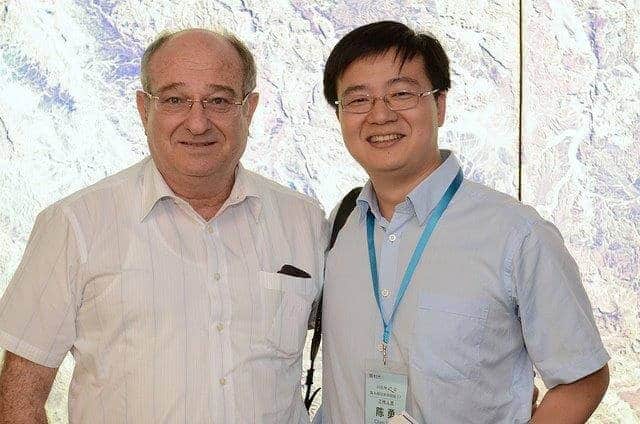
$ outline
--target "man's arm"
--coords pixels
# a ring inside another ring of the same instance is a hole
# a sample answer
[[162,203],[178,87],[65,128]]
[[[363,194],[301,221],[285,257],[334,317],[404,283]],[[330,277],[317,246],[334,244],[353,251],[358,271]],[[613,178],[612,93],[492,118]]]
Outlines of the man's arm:
[[548,423],[561,424],[585,423],[599,404],[607,389],[609,382],[609,373],[608,366],[606,365],[601,369],[571,384],[562,384],[555,387],[548,391],[532,417],[531,423],[540,424]]
[[547,386],[551,387],[533,415],[533,423],[584,423],[599,404],[608,386],[609,372],[606,364],[610,358],[603,345],[593,314],[593,309],[581,281],[578,267],[565,246],[560,232],[549,222],[537,220],[515,237],[520,248],[513,250],[512,285],[517,301],[519,316],[526,348],[530,358]]
[[36,424],[47,423],[45,408],[45,404],[58,369],[40,365],[7,351],[5,355],[3,368],[0,377],[0,424]]

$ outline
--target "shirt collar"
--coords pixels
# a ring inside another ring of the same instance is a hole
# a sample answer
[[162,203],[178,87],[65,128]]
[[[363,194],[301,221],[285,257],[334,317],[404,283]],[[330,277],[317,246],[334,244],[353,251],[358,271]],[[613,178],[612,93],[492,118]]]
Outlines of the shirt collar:
[[[440,149],[440,153],[442,162],[436,170],[430,174],[422,181],[407,195],[406,200],[396,207],[396,209],[402,207],[412,211],[421,226],[423,225],[430,214],[442,197],[450,184],[457,174],[460,168],[460,164],[454,154],[449,150]],[[356,201],[360,214],[360,223],[366,218],[367,211],[370,210],[377,220],[383,220],[371,180],[369,180],[364,186]]]
[[[140,219],[141,223],[145,219],[157,203],[164,199],[171,199],[182,201],[171,189],[167,184],[151,158],[147,158],[147,161],[144,166],[142,181],[142,201]],[[219,214],[228,207],[242,202],[248,199],[248,205],[255,220],[258,220],[261,212],[260,190],[256,181],[252,173],[244,168],[241,163],[237,165],[234,185],[230,194],[218,213]]]
[[372,184],[371,180],[368,180],[363,187],[359,195],[356,200],[356,205],[360,212],[360,223],[364,220],[368,211],[371,210],[377,221],[384,219],[381,214],[375,193]]
[[236,170],[235,182],[230,195],[225,202],[218,213],[219,214],[228,207],[234,205],[247,201],[249,208],[254,219],[257,221],[260,215],[262,207],[262,191],[259,183],[253,173],[245,169],[242,164],[239,163]]
[[143,167],[142,184],[142,200],[140,218],[141,223],[145,219],[157,203],[161,200],[166,198],[177,199],[176,195],[166,183],[150,156],[148,157]]

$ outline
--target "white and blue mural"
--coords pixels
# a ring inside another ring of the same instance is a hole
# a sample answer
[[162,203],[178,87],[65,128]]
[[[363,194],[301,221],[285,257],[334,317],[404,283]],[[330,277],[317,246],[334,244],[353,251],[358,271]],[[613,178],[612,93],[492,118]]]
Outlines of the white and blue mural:
[[[346,32],[364,23],[386,19],[399,20],[419,30],[428,30],[438,37],[451,57],[453,86],[448,97],[448,113],[440,144],[457,152],[468,177],[520,198],[558,226],[580,267],[600,331],[610,353],[612,378],[608,394],[590,422],[599,423],[640,423],[640,127],[640,2],[604,0],[502,0],[488,1],[388,0],[314,1],[192,0],[170,1],[132,0],[0,0],[0,292],[6,287],[19,262],[36,214],[50,203],[140,160],[148,151],[135,106],[135,90],[139,88],[139,60],[146,45],[162,30],[190,27],[225,28],[237,34],[255,53],[259,69],[258,87],[261,97],[243,162],[247,167],[319,200],[329,212],[347,190],[364,181],[364,173],[348,155],[342,143],[337,120],[322,96],[322,66],[332,47]],[[50,423],[66,423],[66,391],[73,365],[69,357],[62,367],[47,405]]]

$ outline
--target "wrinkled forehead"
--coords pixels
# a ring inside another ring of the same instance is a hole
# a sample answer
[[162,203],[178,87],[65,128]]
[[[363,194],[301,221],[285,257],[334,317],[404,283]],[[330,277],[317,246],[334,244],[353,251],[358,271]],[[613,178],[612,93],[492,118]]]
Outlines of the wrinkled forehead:
[[240,57],[235,48],[225,39],[208,34],[189,34],[183,36],[179,35],[165,43],[151,58],[149,62],[149,77],[152,87],[156,89],[162,86],[179,84],[186,87],[191,87],[217,85],[230,87],[239,94],[241,93],[243,78],[243,69]]

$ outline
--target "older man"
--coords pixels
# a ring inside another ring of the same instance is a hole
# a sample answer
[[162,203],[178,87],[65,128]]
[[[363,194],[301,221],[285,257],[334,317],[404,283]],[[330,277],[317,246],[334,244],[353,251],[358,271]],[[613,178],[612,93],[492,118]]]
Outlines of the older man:
[[534,365],[550,389],[533,416],[535,423],[578,423],[586,421],[600,401],[608,385],[607,354],[600,339],[576,264],[568,253],[558,230],[534,211],[507,196],[463,178],[459,162],[452,152],[438,149],[438,129],[444,122],[450,80],[448,59],[440,43],[430,35],[417,33],[397,22],[379,22],[352,30],[335,46],[327,61],[324,77],[325,98],[335,107],[347,149],[370,176],[327,259],[324,291],[323,350],[324,420],[330,423],[383,423],[404,409],[420,423],[524,423],[530,421]]
[[137,93],[137,105],[152,157],[52,205],[39,215],[23,258],[0,304],[0,343],[7,351],[0,381],[0,413],[2,423],[45,422],[44,405],[58,367],[69,350],[76,362],[69,396],[70,423],[156,423],[161,422],[210,423],[301,423],[309,421],[300,396],[301,354],[305,339],[307,317],[321,284],[325,223],[322,208],[307,198],[244,169],[239,163],[246,145],[250,123],[259,98],[254,92],[256,73],[253,56],[237,38],[201,30],[188,30],[161,36],[148,47],[142,61],[143,90]]

